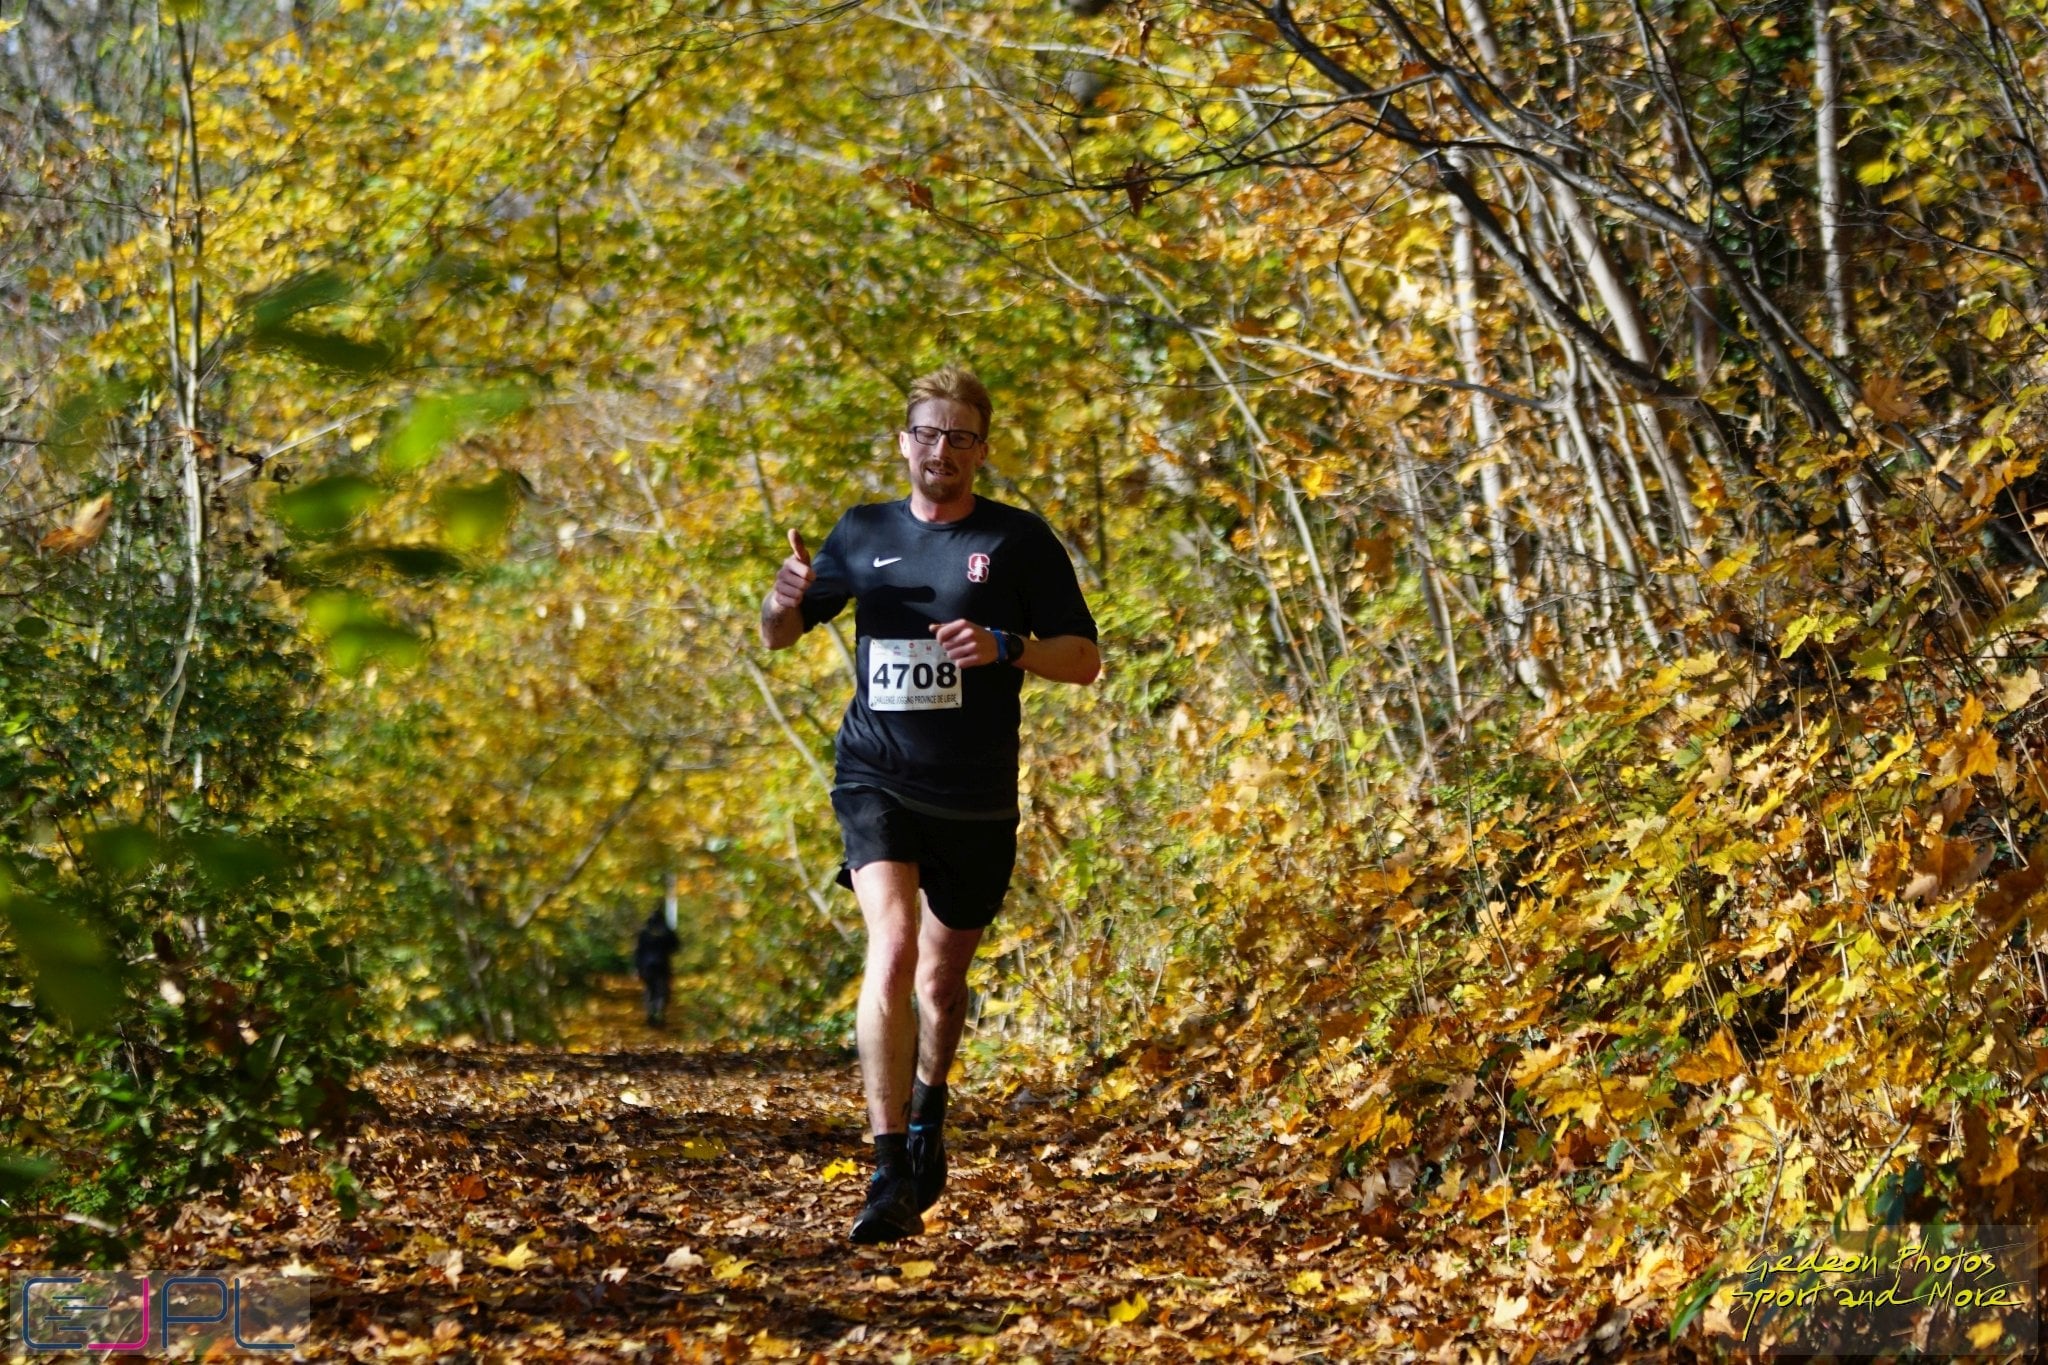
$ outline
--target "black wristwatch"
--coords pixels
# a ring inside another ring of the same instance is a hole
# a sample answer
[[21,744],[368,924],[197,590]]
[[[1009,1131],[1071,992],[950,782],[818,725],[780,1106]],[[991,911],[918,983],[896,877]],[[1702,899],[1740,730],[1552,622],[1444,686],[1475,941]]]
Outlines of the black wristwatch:
[[992,628],[990,632],[994,640],[996,649],[995,663],[1016,663],[1021,656],[1024,645],[1022,637],[1014,633]]

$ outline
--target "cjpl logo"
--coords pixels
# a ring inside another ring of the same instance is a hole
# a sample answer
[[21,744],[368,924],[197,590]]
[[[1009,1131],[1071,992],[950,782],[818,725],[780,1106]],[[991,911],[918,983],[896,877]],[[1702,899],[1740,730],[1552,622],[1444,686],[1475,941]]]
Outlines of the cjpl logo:
[[83,1273],[23,1277],[15,1297],[21,1344],[30,1352],[115,1351],[133,1353],[209,1352],[229,1347],[250,1352],[288,1352],[304,1342],[310,1321],[310,1292],[304,1282],[209,1274],[140,1275]]

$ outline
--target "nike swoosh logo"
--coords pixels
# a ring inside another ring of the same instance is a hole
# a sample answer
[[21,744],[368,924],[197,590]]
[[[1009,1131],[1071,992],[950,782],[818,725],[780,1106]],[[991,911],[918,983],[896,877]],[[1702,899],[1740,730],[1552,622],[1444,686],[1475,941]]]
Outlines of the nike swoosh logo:
[[873,567],[880,568],[900,561],[903,557],[898,555],[897,557],[883,558],[878,557],[873,559]]

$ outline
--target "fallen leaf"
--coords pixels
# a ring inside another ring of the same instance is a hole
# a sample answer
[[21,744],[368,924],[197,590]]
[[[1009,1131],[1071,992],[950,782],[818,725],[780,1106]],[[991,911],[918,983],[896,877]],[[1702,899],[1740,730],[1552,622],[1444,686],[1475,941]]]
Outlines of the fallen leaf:
[[1881,374],[1872,376],[1864,382],[1862,397],[1878,421],[1890,423],[1906,423],[1918,413],[1918,402],[1901,380],[1894,375]]
[[112,494],[104,494],[81,505],[76,511],[70,524],[51,531],[39,542],[42,548],[58,554],[79,553],[95,544],[104,531],[110,518]]
[[678,1148],[679,1154],[687,1159],[695,1161],[712,1161],[725,1154],[727,1150],[726,1144],[718,1138],[694,1137],[683,1141]]
[[527,1242],[521,1241],[510,1252],[502,1254],[492,1253],[484,1257],[485,1263],[497,1267],[520,1272],[539,1259]]
[[1926,848],[1915,865],[1915,873],[1901,894],[1901,900],[1910,902],[1936,898],[1972,881],[1988,866],[1994,851],[1989,844],[1980,845],[1966,838],[1950,839],[1938,834],[1930,834]]
[[936,1263],[929,1260],[914,1260],[903,1263],[896,1270],[904,1281],[917,1281],[930,1277],[936,1269]]
[[821,1181],[828,1183],[845,1176],[858,1174],[859,1168],[858,1163],[849,1158],[841,1158],[830,1162],[821,1169],[819,1176]]
[[1127,1324],[1135,1321],[1145,1313],[1150,1305],[1148,1297],[1140,1291],[1127,1299],[1119,1300],[1108,1308],[1108,1319],[1112,1324]]
[[704,1258],[694,1253],[687,1245],[676,1249],[667,1256],[662,1264],[662,1269],[669,1271],[679,1271],[704,1265]]

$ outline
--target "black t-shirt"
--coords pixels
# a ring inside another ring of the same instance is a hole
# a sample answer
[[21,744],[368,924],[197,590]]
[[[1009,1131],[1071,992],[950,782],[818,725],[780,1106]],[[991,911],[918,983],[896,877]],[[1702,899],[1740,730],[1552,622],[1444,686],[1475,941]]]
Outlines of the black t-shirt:
[[837,615],[854,598],[860,682],[844,716],[837,741],[837,780],[840,785],[875,785],[938,811],[966,816],[1015,812],[1022,671],[1007,662],[957,669],[937,649],[930,626],[963,618],[983,627],[1045,638],[1072,634],[1095,640],[1098,633],[1064,548],[1043,520],[1029,512],[978,496],[972,511],[957,522],[925,523],[902,501],[858,506],[843,514],[812,561],[814,580],[800,607],[806,630]]

